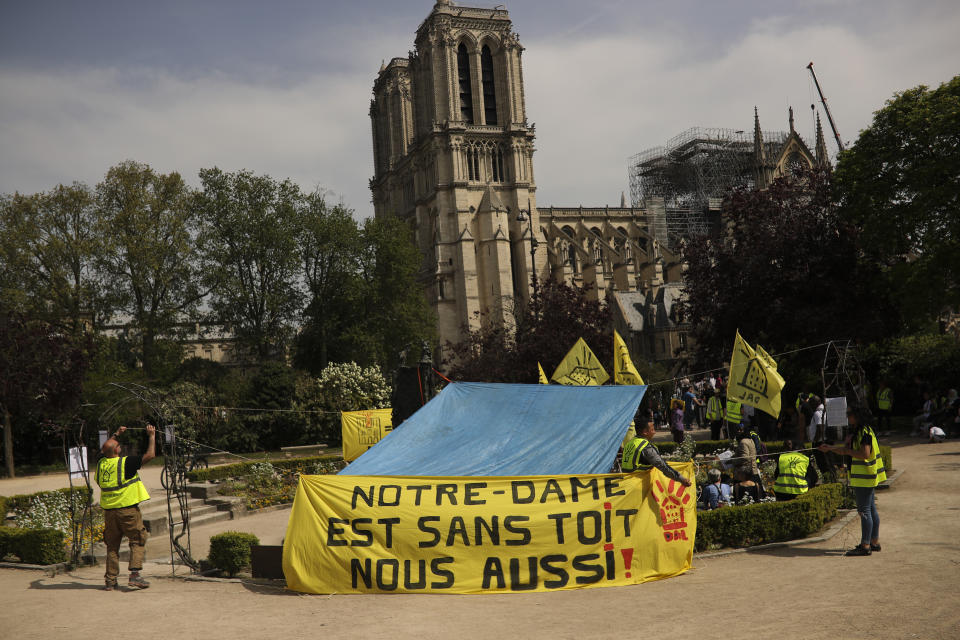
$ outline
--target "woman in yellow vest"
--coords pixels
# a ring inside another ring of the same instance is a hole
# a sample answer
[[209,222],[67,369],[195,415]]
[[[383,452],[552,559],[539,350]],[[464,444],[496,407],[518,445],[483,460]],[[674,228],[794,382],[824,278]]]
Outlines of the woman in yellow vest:
[[130,551],[128,587],[136,589],[149,588],[149,583],[140,576],[145,554],[145,546],[148,536],[138,504],[150,498],[139,476],[139,469],[155,457],[155,427],[147,424],[146,429],[149,439],[147,450],[141,459],[129,456],[121,456],[121,446],[116,437],[126,431],[126,426],[121,426],[116,434],[104,443],[101,450],[104,455],[99,461],[96,473],[96,481],[102,491],[100,503],[104,513],[104,540],[107,550],[105,580],[105,590],[112,591],[118,589],[117,580],[119,573],[119,550],[124,536],[129,540]]
[[879,518],[875,501],[875,488],[886,476],[876,437],[868,422],[869,414],[861,408],[851,407],[847,412],[848,425],[854,430],[848,446],[835,446],[820,444],[819,451],[851,456],[850,484],[853,488],[861,521],[861,544],[846,552],[847,556],[869,556],[874,551],[881,551],[879,540]]

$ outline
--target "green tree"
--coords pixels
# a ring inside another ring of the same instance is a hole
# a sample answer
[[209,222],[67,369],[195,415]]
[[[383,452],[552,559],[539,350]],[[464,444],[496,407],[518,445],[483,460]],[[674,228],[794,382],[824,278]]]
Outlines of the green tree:
[[932,90],[922,86],[898,93],[876,112],[871,126],[862,131],[855,144],[840,156],[835,176],[835,184],[844,219],[863,230],[860,245],[863,261],[872,268],[878,268],[902,315],[912,329],[928,326],[944,306],[960,304],[960,141],[960,75]]
[[[304,235],[309,259],[306,279],[312,291],[312,298],[307,310],[305,327],[298,342],[297,363],[312,372],[318,372],[335,360],[352,360],[366,365],[376,363],[390,369],[397,365],[400,351],[410,344],[420,344],[422,340],[432,341],[434,337],[434,319],[417,280],[421,259],[408,224],[396,218],[367,219],[359,229],[342,207],[319,216],[315,207],[309,232]],[[316,269],[318,263],[328,270],[322,271]]]
[[[398,364],[400,352],[409,345],[435,341],[435,318],[427,303],[418,279],[422,257],[414,242],[412,231],[407,223],[396,217],[365,219],[362,231],[364,247],[360,260],[365,322],[363,335],[371,337],[367,351],[369,355],[365,362],[380,364],[390,370]],[[354,333],[356,342],[361,343],[360,337]]]
[[453,380],[493,382],[535,383],[538,378],[538,361],[549,377],[579,338],[583,338],[608,371],[612,374],[613,346],[610,310],[604,302],[589,299],[588,290],[547,279],[538,286],[531,305],[512,309],[513,326],[494,324],[472,331],[464,341],[455,345],[448,345],[453,355],[450,375]]
[[[0,417],[3,423],[4,437],[4,454],[8,477],[14,477],[15,424],[26,425],[28,415],[38,422],[44,418],[52,418],[76,408],[80,395],[83,374],[88,362],[90,347],[88,338],[75,338],[58,332],[49,324],[15,312],[0,313]],[[29,432],[20,434],[28,449],[34,450],[39,440],[35,428]]]
[[339,412],[389,407],[391,388],[378,366],[362,367],[352,362],[330,364],[321,371],[318,377],[303,377],[297,382],[294,407],[302,411],[309,424],[302,437],[303,444],[321,442],[336,446],[341,443],[341,426]]
[[93,193],[86,185],[75,183],[70,186],[59,185],[49,192],[30,195],[15,194],[0,201],[0,255],[9,273],[6,277],[0,273],[0,298],[13,307],[24,309],[76,334],[103,313],[99,282],[95,269],[95,257],[101,253],[102,242],[94,227],[95,214]]
[[204,263],[204,281],[211,291],[210,307],[220,320],[232,323],[240,341],[261,359],[273,356],[284,347],[293,331],[293,323],[301,311],[302,295],[298,287],[300,258],[298,242],[301,233],[300,212],[301,194],[298,186],[288,180],[279,182],[267,176],[254,176],[249,170],[229,173],[213,168],[199,171],[203,190],[196,197],[195,206],[202,225],[200,237]]
[[322,192],[318,191],[305,197],[303,221],[304,227],[300,242],[300,250],[304,279],[310,298],[306,311],[304,330],[298,338],[297,364],[317,374],[331,361],[351,359],[353,346],[341,338],[361,319],[358,306],[362,301],[359,277],[359,258],[362,245],[360,229],[350,210],[341,204],[329,207]]
[[37,203],[37,196],[16,193],[12,195],[3,194],[0,198],[0,309],[25,311],[31,304],[29,292],[32,288],[32,261],[29,247],[36,242],[37,234],[36,227],[33,221],[36,217]]
[[857,268],[857,230],[841,220],[831,196],[829,173],[811,172],[779,178],[766,190],[735,189],[724,201],[723,213],[728,225],[723,237],[700,236],[688,242],[681,253],[688,266],[684,280],[685,298],[681,310],[691,324],[699,361],[708,368],[728,359],[737,329],[751,343],[758,342],[769,350],[803,347],[834,339],[857,338],[869,340],[886,333],[886,302],[881,292],[872,291],[872,277]]
[[131,315],[138,333],[140,356],[146,373],[151,376],[162,354],[158,339],[174,335],[178,321],[193,314],[204,294],[201,289],[197,253],[194,241],[195,221],[190,204],[190,191],[178,173],[160,174],[145,164],[127,161],[109,169],[103,181],[97,185],[97,232],[106,244],[98,262],[118,309]]

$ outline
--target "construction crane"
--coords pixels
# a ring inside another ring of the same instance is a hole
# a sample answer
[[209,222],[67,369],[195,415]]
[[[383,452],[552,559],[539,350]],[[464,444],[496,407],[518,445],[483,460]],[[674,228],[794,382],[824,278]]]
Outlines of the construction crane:
[[813,63],[812,61],[807,65],[807,69],[809,70],[815,84],[826,113],[828,120],[840,152],[846,150],[841,139],[836,126],[828,105],[815,74],[813,67]]

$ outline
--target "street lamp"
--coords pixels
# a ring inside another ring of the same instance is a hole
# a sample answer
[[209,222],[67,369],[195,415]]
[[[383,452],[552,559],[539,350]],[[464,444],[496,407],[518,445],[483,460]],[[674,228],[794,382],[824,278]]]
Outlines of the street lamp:
[[[527,209],[520,209],[516,219],[520,223],[527,222],[527,215],[530,215],[529,225],[530,238],[531,272],[533,291],[535,296],[537,289],[537,282],[535,260],[536,249],[539,243],[535,237],[533,227],[532,215],[530,213],[530,202],[528,198],[528,205]],[[522,238],[522,230],[521,235]]]

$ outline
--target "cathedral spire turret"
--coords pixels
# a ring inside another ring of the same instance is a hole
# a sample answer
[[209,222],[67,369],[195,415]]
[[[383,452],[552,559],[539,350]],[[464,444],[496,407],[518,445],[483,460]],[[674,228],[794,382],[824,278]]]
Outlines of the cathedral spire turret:
[[755,105],[754,140],[754,169],[755,187],[762,190],[768,186],[768,163],[766,153],[766,147],[764,143],[759,121],[758,110]]
[[818,112],[816,119],[816,140],[815,149],[817,166],[822,169],[827,169],[829,166],[829,159],[821,122]]
[[791,105],[788,109],[789,115],[789,126],[791,134],[795,132],[794,115],[793,110]]

